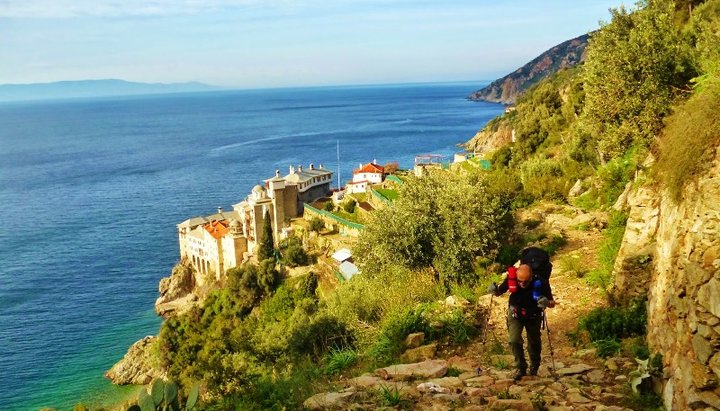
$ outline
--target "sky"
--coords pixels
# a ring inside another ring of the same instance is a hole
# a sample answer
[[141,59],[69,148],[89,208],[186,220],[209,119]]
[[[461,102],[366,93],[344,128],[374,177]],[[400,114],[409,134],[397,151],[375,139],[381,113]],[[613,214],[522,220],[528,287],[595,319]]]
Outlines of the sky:
[[507,74],[557,44],[600,27],[600,21],[610,20],[609,9],[622,5],[620,0],[225,0],[0,0],[0,84],[42,83],[55,81],[116,78],[131,81],[164,83],[194,81],[220,86],[241,88],[491,80]]

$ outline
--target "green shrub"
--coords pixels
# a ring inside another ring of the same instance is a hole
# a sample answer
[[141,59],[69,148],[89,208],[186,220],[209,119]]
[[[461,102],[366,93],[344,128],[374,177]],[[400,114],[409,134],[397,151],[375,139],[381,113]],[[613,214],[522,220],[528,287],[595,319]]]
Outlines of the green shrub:
[[357,205],[356,201],[354,199],[350,199],[345,202],[344,202],[342,207],[344,211],[351,214],[354,213],[356,205]]
[[378,395],[383,406],[394,407],[400,404],[402,397],[400,390],[396,385],[390,387],[386,385],[380,385],[380,388],[378,392]]
[[610,216],[609,225],[603,233],[603,237],[598,254],[598,259],[599,265],[597,269],[591,271],[586,277],[588,284],[606,290],[612,281],[612,273],[614,266],[622,241],[624,235],[627,218],[626,214],[619,212],[613,212]]
[[335,208],[335,206],[332,200],[328,200],[330,201],[326,201],[323,205],[323,210],[330,212],[333,212]]
[[616,355],[620,350],[621,346],[620,342],[614,339],[603,339],[594,341],[593,344],[596,348],[597,355],[602,358],[605,358]]
[[358,357],[356,351],[352,349],[347,348],[345,349],[332,349],[325,357],[323,361],[324,365],[324,373],[330,375],[338,374],[356,363]]
[[590,341],[596,344],[598,351],[603,350],[607,352],[614,350],[615,353],[620,347],[619,341],[624,338],[644,335],[647,319],[646,307],[645,301],[637,300],[632,302],[629,306],[622,308],[597,308],[581,318],[576,328],[575,339],[579,339],[581,333],[586,333]]
[[323,229],[324,229],[325,224],[323,220],[319,217],[313,217],[309,222],[309,227],[310,231],[318,232],[318,233]]

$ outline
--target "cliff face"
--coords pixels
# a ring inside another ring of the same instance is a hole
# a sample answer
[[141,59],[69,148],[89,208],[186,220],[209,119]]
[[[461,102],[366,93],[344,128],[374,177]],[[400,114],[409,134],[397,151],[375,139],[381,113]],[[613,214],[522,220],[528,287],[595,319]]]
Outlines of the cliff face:
[[503,122],[496,130],[488,129],[483,129],[477,132],[473,138],[464,144],[465,149],[476,153],[485,153],[494,151],[510,143],[512,139],[512,129],[509,124]]
[[683,189],[682,200],[679,204],[674,203],[667,194],[649,184],[640,187],[628,198],[629,218],[624,240],[615,266],[616,288],[613,294],[619,300],[646,295],[648,299],[648,342],[650,349],[663,355],[664,379],[663,398],[667,409],[693,409],[709,407],[720,410],[720,390],[718,383],[720,376],[720,242],[720,147],[715,151],[715,159],[708,171],[698,178],[697,183],[689,184]]
[[548,50],[530,62],[511,73],[493,82],[484,88],[471,94],[468,98],[475,101],[483,101],[513,104],[519,95],[541,80],[562,69],[574,66],[584,60],[584,52],[590,35],[586,34],[562,43]]

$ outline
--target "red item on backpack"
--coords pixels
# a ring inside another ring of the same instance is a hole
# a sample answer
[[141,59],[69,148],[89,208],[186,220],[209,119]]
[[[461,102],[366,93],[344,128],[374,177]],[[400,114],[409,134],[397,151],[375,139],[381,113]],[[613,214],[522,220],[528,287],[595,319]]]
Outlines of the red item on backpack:
[[517,268],[513,266],[511,266],[507,268],[508,274],[507,281],[509,293],[514,293],[517,291],[518,287],[516,269]]

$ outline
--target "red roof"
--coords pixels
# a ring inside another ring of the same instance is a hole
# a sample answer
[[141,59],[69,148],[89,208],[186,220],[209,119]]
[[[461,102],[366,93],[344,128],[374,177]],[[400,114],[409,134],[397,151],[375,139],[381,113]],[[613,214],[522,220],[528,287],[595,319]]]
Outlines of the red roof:
[[227,224],[225,220],[221,221],[213,221],[204,225],[205,230],[207,230],[215,239],[219,239],[223,237],[228,231]]
[[376,164],[370,163],[364,165],[358,169],[354,170],[353,174],[366,173],[384,173],[384,167]]

